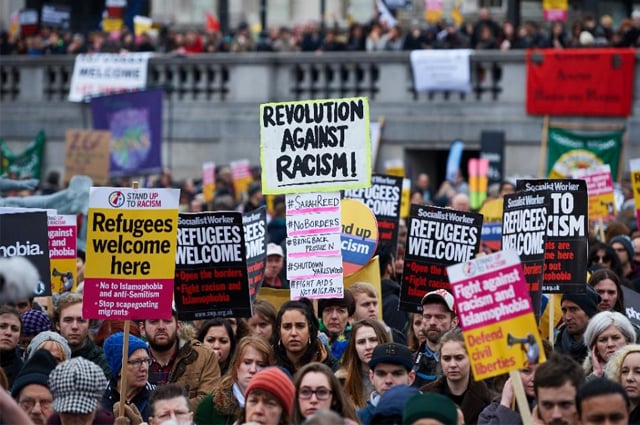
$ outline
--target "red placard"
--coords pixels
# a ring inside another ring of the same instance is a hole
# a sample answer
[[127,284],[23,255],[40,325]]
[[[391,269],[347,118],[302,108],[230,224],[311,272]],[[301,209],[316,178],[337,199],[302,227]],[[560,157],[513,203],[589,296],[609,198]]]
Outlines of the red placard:
[[527,113],[542,115],[582,115],[627,116],[631,113],[635,59],[635,51],[631,49],[616,49],[599,48],[595,49],[531,50],[527,51]]

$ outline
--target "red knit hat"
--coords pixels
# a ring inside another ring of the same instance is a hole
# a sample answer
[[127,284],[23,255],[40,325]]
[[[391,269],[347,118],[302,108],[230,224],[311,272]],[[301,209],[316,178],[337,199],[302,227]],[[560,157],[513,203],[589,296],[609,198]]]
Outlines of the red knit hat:
[[282,406],[285,413],[288,417],[292,413],[295,396],[295,389],[290,378],[278,367],[269,367],[259,372],[251,379],[246,391],[245,396],[247,398],[252,390],[260,389],[273,395]]

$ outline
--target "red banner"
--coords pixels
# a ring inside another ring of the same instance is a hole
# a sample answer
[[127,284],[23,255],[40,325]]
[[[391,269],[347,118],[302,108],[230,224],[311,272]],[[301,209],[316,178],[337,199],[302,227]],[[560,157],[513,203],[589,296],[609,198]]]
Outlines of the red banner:
[[631,112],[635,59],[635,49],[617,49],[597,48],[591,49],[540,50],[528,50],[527,55],[527,113],[541,115],[581,115],[628,116]]

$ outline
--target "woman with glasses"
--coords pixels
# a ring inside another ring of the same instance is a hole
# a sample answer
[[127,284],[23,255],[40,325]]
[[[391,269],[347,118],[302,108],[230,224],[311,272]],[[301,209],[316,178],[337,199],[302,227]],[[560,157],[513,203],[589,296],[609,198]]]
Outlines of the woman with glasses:
[[296,374],[294,378],[294,385],[296,394],[292,417],[292,423],[297,424],[301,423],[308,417],[320,410],[332,410],[345,419],[345,423],[350,424],[358,424],[354,408],[346,397],[342,388],[338,380],[330,368],[320,363],[310,363],[301,368]]
[[134,423],[139,423],[143,421],[147,421],[151,412],[149,408],[149,396],[156,386],[148,382],[149,374],[149,367],[152,361],[146,343],[133,335],[129,335],[128,352],[128,359],[126,364],[122,365],[122,359],[124,340],[124,335],[121,331],[112,335],[105,340],[103,346],[105,356],[112,373],[112,377],[102,398],[101,406],[119,416],[118,403],[121,397],[119,392],[120,388],[120,381],[123,375],[126,374],[126,391],[122,398],[126,402],[127,418],[139,418],[140,422],[130,421]]
[[336,372],[336,376],[343,385],[346,393],[355,408],[361,408],[365,406],[370,395],[375,390],[369,378],[369,368],[368,363],[372,356],[373,350],[379,344],[390,342],[389,336],[381,323],[373,319],[364,319],[353,324],[352,330],[347,348],[344,355],[342,367]]
[[613,249],[608,245],[601,242],[596,242],[590,246],[587,266],[588,270],[593,271],[603,268],[611,270],[619,276],[622,276],[622,267],[618,257]]
[[233,424],[242,410],[245,406],[245,393],[251,380],[258,372],[275,363],[271,346],[259,336],[247,336],[240,341],[230,365],[229,371],[222,379],[215,389],[200,402],[196,410],[195,421],[198,425],[217,424]]

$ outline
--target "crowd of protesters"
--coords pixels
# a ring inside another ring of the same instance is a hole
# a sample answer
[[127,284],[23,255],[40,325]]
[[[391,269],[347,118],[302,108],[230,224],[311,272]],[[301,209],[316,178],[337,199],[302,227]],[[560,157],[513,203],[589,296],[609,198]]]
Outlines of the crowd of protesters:
[[0,37],[0,54],[42,55],[59,54],[135,52],[152,52],[176,54],[197,54],[204,53],[265,51],[269,52],[374,51],[396,51],[422,49],[456,49],[460,48],[504,50],[534,48],[611,47],[640,47],[640,10],[635,10],[629,18],[623,20],[615,27],[612,17],[604,14],[598,18],[591,14],[586,14],[579,20],[569,23],[558,21],[544,24],[528,21],[517,27],[507,20],[499,20],[490,16],[487,9],[481,9],[477,20],[458,25],[449,18],[433,24],[415,24],[405,28],[399,25],[390,26],[377,16],[366,23],[353,23],[346,29],[341,29],[336,23],[323,30],[317,22],[309,22],[301,26],[272,28],[260,33],[253,33],[247,23],[241,23],[227,35],[217,31],[186,30],[180,31],[165,27],[160,30],[155,38],[146,33],[136,38],[128,28],[117,34],[112,34],[96,31],[86,34],[65,32],[50,28],[42,28],[39,33],[25,37],[18,34],[11,37],[4,31]]
[[[476,381],[471,371],[470,353],[460,330],[455,298],[444,289],[427,292],[421,301],[421,314],[398,311],[406,225],[401,221],[396,250],[383,245],[378,248],[381,293],[370,282],[360,281],[344,291],[343,298],[289,301],[277,306],[259,296],[253,307],[253,317],[184,322],[174,316],[130,323],[130,337],[125,345],[124,322],[115,320],[96,321],[84,319],[82,287],[55,297],[16,300],[0,307],[0,387],[0,424],[76,424],[268,424],[524,424],[516,399],[516,387],[522,387],[535,424],[590,424],[604,417],[611,423],[640,424],[640,327],[630,321],[622,287],[640,291],[640,239],[629,178],[619,186],[625,199],[620,214],[599,237],[594,231],[589,239],[587,292],[561,295],[556,331],[543,342],[547,362],[529,363],[515,375]],[[142,185],[149,187],[181,187],[181,210],[252,210],[265,204],[257,167],[245,193],[238,197],[229,166],[220,166],[217,171],[214,202],[205,202],[199,181],[175,182],[169,169]],[[263,286],[287,290],[284,203],[277,197],[269,214],[267,258]],[[436,205],[469,211],[469,186],[461,176],[434,189],[426,172],[418,175],[411,193],[411,203]],[[516,188],[507,181],[490,189],[490,200],[496,201]],[[62,189],[55,173],[50,173],[40,192],[50,194]],[[78,280],[83,279],[86,256],[78,252]],[[127,364],[122,364],[123,347],[128,347]]]

